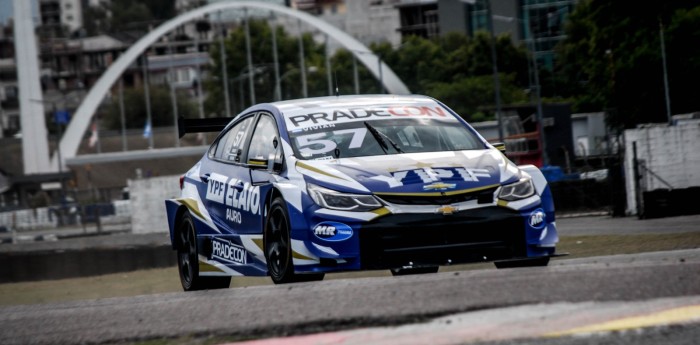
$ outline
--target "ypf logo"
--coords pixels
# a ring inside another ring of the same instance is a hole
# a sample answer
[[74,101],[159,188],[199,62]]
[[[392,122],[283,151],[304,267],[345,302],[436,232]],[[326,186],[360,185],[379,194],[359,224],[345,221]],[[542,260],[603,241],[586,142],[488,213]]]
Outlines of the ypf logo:
[[352,237],[353,231],[351,227],[345,224],[336,222],[322,222],[313,227],[313,232],[316,237],[325,241],[342,241]]
[[530,214],[529,219],[529,225],[534,228],[537,229],[541,229],[544,227],[545,223],[545,215],[544,211],[540,208],[535,210]]

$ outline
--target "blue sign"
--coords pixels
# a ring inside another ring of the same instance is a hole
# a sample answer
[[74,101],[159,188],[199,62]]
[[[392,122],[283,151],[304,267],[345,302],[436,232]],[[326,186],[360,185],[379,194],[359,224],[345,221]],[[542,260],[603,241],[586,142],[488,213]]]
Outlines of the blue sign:
[[64,110],[56,110],[54,113],[54,122],[57,124],[68,124],[70,120],[70,114],[68,110],[62,109]]

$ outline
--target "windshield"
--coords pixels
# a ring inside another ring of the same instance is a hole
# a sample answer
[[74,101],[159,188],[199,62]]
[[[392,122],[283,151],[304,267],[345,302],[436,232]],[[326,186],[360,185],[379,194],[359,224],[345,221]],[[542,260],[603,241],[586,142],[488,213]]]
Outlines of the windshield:
[[484,145],[475,134],[470,131],[454,118],[446,117],[442,119],[432,118],[407,118],[377,119],[362,121],[343,122],[291,130],[289,134],[295,154],[299,159],[327,159],[405,153],[483,149]]

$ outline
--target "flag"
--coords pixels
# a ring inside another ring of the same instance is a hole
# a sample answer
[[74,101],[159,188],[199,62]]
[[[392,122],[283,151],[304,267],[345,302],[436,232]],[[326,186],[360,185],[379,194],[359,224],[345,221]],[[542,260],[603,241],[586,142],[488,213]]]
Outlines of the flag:
[[147,138],[151,137],[152,133],[151,124],[150,122],[147,122],[145,125],[143,133],[143,137],[146,138]]
[[89,139],[89,141],[88,143],[91,148],[95,146],[99,139],[98,132],[97,122],[95,121],[94,120],[91,127],[92,133]]
[[54,122],[57,124],[68,124],[70,120],[70,114],[68,110],[62,109],[64,110],[56,110],[54,113]]

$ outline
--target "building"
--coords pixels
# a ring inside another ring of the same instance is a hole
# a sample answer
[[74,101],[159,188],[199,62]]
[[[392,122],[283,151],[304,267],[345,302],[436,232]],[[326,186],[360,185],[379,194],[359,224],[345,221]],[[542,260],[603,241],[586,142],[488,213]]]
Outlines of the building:
[[85,5],[82,0],[39,0],[39,14],[42,26],[44,30],[54,37],[58,37],[73,33],[83,27],[83,5]]
[[437,0],[402,0],[394,6],[399,10],[400,24],[397,30],[400,32],[402,37],[409,36],[417,36],[425,38],[431,38],[436,37],[440,34],[438,8],[439,5]]
[[401,33],[402,37],[414,35],[426,38],[431,38],[450,32],[460,32],[471,36],[479,30],[489,31],[489,1],[493,20],[493,31],[494,35],[510,34],[515,41],[519,41],[527,45],[534,53],[539,62],[544,68],[552,69],[554,62],[554,54],[553,49],[556,44],[565,38],[564,31],[564,22],[573,9],[577,0],[474,0],[402,0],[395,5],[400,15],[400,26],[397,30]]
[[0,27],[0,138],[16,134],[20,129],[20,119],[17,76],[14,45],[14,40],[12,22],[6,26]]
[[553,68],[555,55],[553,49],[556,44],[565,38],[564,29],[564,24],[569,14],[573,11],[577,0],[473,0],[475,4],[470,4],[466,1],[458,0],[434,0],[438,8],[439,31],[441,34],[449,32],[461,32],[471,35],[480,30],[489,30],[488,16],[489,10],[488,5],[490,1],[493,21],[493,31],[494,35],[510,34],[513,40],[523,42],[533,52],[540,65],[550,70]]

